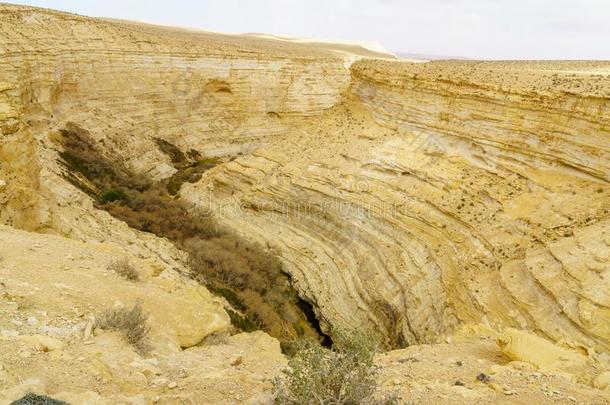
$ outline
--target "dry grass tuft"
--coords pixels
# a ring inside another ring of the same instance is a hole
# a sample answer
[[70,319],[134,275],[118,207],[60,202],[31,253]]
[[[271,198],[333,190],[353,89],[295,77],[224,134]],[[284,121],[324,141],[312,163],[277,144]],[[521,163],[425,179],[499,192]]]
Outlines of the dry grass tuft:
[[118,259],[113,261],[108,265],[107,269],[128,280],[138,282],[136,281],[140,281],[139,273],[130,263],[127,258]]
[[138,300],[132,308],[121,307],[108,310],[103,313],[97,320],[95,326],[101,329],[115,330],[121,332],[125,338],[127,342],[134,346],[140,352],[145,352],[149,350],[146,340],[151,328],[147,325],[148,314],[144,313],[140,302]]

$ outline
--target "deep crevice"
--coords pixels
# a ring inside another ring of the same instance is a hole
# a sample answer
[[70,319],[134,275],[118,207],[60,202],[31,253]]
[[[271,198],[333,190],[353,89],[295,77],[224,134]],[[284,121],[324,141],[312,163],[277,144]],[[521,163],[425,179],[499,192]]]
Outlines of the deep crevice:
[[314,306],[306,300],[299,298],[297,304],[301,310],[306,316],[308,321],[315,329],[322,338],[320,342],[322,345],[329,348],[332,347],[332,337],[324,333],[322,329],[319,321],[315,313]]
[[227,311],[235,328],[246,331],[262,329],[285,344],[299,338],[308,337],[329,345],[330,338],[322,333],[312,306],[301,299],[292,286],[290,278],[284,272],[280,261],[273,252],[258,245],[241,239],[234,233],[217,223],[209,216],[198,212],[175,196],[185,181],[197,181],[203,172],[216,165],[220,161],[213,158],[203,158],[200,152],[192,150],[185,153],[166,140],[156,140],[159,149],[169,156],[177,171],[175,175],[165,181],[155,182],[148,178],[131,173],[122,162],[105,156],[98,148],[88,132],[72,124],[68,124],[61,132],[63,150],[60,154],[67,179],[94,199],[96,208],[103,209],[133,228],[167,238],[189,254],[189,265],[192,277],[209,288],[212,292],[225,298],[228,303]]

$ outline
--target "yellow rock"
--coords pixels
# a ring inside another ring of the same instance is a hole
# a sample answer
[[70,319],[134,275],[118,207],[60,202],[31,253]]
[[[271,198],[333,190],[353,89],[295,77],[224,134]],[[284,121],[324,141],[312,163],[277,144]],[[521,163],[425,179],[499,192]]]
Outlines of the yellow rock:
[[58,339],[49,336],[43,335],[23,335],[19,337],[22,341],[26,342],[29,346],[40,352],[49,352],[63,349],[65,347],[65,343]]
[[547,371],[558,372],[568,376],[573,376],[580,381],[589,382],[599,367],[595,359],[576,350],[561,347],[545,339],[526,332],[510,328],[506,330],[498,340],[498,343],[505,355],[514,361],[530,363],[540,370]]
[[563,369],[573,367],[584,367],[588,362],[588,357],[581,354],[573,350],[566,349],[558,346],[547,340],[523,331],[508,328],[498,342],[503,351],[511,360],[528,362],[541,369]]
[[599,375],[593,380],[593,386],[601,390],[605,390],[610,391],[610,371],[606,371],[604,372],[603,372]]
[[[107,270],[108,263],[115,257],[122,257],[126,254],[114,245],[94,244],[84,244],[56,236],[35,234],[0,226],[0,255],[4,266],[0,266],[0,274],[3,280],[7,280],[8,293],[15,295],[24,295],[27,305],[42,308],[49,314],[73,313],[77,316],[96,316],[120,302],[128,306],[141,298],[145,311],[150,314],[150,322],[156,343],[163,347],[168,343],[176,348],[196,345],[209,335],[225,331],[230,327],[230,321],[219,300],[215,298],[202,286],[192,280],[172,273],[136,283],[128,281]],[[44,352],[62,348],[61,342],[50,337],[35,335],[22,337],[30,344]],[[31,290],[39,291],[34,295],[28,295]],[[133,263],[140,263],[137,258],[132,258]]]

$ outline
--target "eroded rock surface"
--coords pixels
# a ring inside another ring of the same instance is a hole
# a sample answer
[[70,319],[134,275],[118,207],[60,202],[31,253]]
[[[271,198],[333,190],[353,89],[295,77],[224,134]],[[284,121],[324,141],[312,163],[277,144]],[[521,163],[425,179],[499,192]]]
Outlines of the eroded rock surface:
[[[165,239],[134,230],[96,207],[92,199],[68,180],[61,159],[61,131],[74,126],[87,131],[101,153],[137,174],[157,181],[170,178],[177,170],[160,139],[192,157],[219,158],[220,164],[204,172],[198,182],[183,184],[177,196],[245,238],[277,252],[300,295],[311,303],[325,333],[333,327],[360,327],[381,331],[390,347],[426,354],[423,367],[408,373],[422,375],[420,383],[407,380],[403,352],[391,352],[382,363],[385,386],[398,385],[404,398],[411,391],[415,402],[433,398],[439,404],[457,392],[468,403],[517,397],[542,377],[545,389],[521,397],[522,402],[563,400],[602,403],[608,398],[590,386],[607,390],[607,353],[610,348],[610,64],[606,62],[436,62],[418,64],[386,60],[369,51],[216,34],[89,18],[32,8],[1,5],[0,20],[0,221],[8,227],[1,228],[2,355],[0,369],[4,399],[14,399],[26,389],[55,394],[68,401],[142,402],[158,398],[178,402],[206,392],[212,403],[269,400],[270,379],[286,364],[276,341],[261,333],[236,335],[216,346],[198,346],[208,335],[228,333],[229,323],[221,300],[187,278],[186,255]],[[141,295],[152,320],[157,372],[132,371],[127,365],[146,361],[111,332],[84,339],[89,316],[117,302],[130,303]],[[588,359],[574,371],[524,371],[517,367],[540,367],[537,359],[510,345],[522,335],[465,338],[461,343],[443,343],[462,328],[481,324],[498,331],[510,327],[545,338],[543,346],[556,344]],[[106,272],[107,261],[118,256],[129,256],[142,270],[143,282],[135,285]],[[462,350],[473,360],[467,374],[450,374],[438,384],[433,373],[446,366],[434,359]],[[496,386],[471,382],[476,363],[497,366],[503,382]],[[74,378],[63,388],[54,373],[68,357]],[[233,353],[243,353],[245,366],[231,366]],[[455,376],[466,385],[450,385]]]
[[[303,126],[290,138],[219,167],[196,185],[185,187],[183,194],[194,202],[203,201],[222,208],[223,218],[248,235],[253,235],[278,248],[304,294],[317,304],[321,318],[333,325],[374,324],[397,343],[434,342],[463,321],[522,327],[556,340],[567,339],[606,351],[609,346],[609,251],[610,213],[607,64],[597,64],[553,65],[452,62],[421,64],[367,61],[352,65],[353,82],[342,104],[324,112],[316,123]],[[556,79],[562,86],[535,89],[534,84]]]

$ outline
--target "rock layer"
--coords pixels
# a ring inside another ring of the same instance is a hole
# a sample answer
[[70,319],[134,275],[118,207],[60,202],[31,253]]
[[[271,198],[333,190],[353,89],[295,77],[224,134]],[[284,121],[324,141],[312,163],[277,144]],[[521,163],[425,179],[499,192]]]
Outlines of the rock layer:
[[439,62],[418,64],[377,60],[360,61],[347,68],[351,59],[331,50],[270,40],[240,38],[121,22],[92,19],[29,8],[2,6],[0,18],[0,221],[17,227],[75,238],[127,244],[128,251],[182,270],[182,255],[165,240],[131,230],[126,225],[94,209],[90,199],[63,179],[56,134],[72,122],[90,132],[105,153],[123,161],[127,168],[156,179],[167,178],[175,171],[168,156],[159,150],[155,138],[165,139],[186,153],[194,149],[203,156],[226,156],[229,161],[207,172],[197,184],[182,186],[181,197],[247,237],[277,250],[301,295],[313,304],[323,327],[364,327],[381,331],[391,346],[440,341],[463,322],[526,328],[555,341],[564,340],[606,351],[610,348],[610,222],[609,63],[512,62]]
[[610,203],[609,174],[608,65],[591,63],[541,64],[521,62],[512,64],[456,62],[413,64],[364,60],[351,66],[352,84],[342,103],[323,113],[317,123],[300,126],[289,140],[268,146],[213,171],[199,184],[185,189],[184,196],[210,208],[237,229],[278,249],[303,294],[316,304],[320,318],[328,325],[374,325],[395,345],[436,341],[461,323],[481,322],[498,327],[511,326],[532,330],[554,340],[566,339],[602,350],[610,348],[609,217]]

